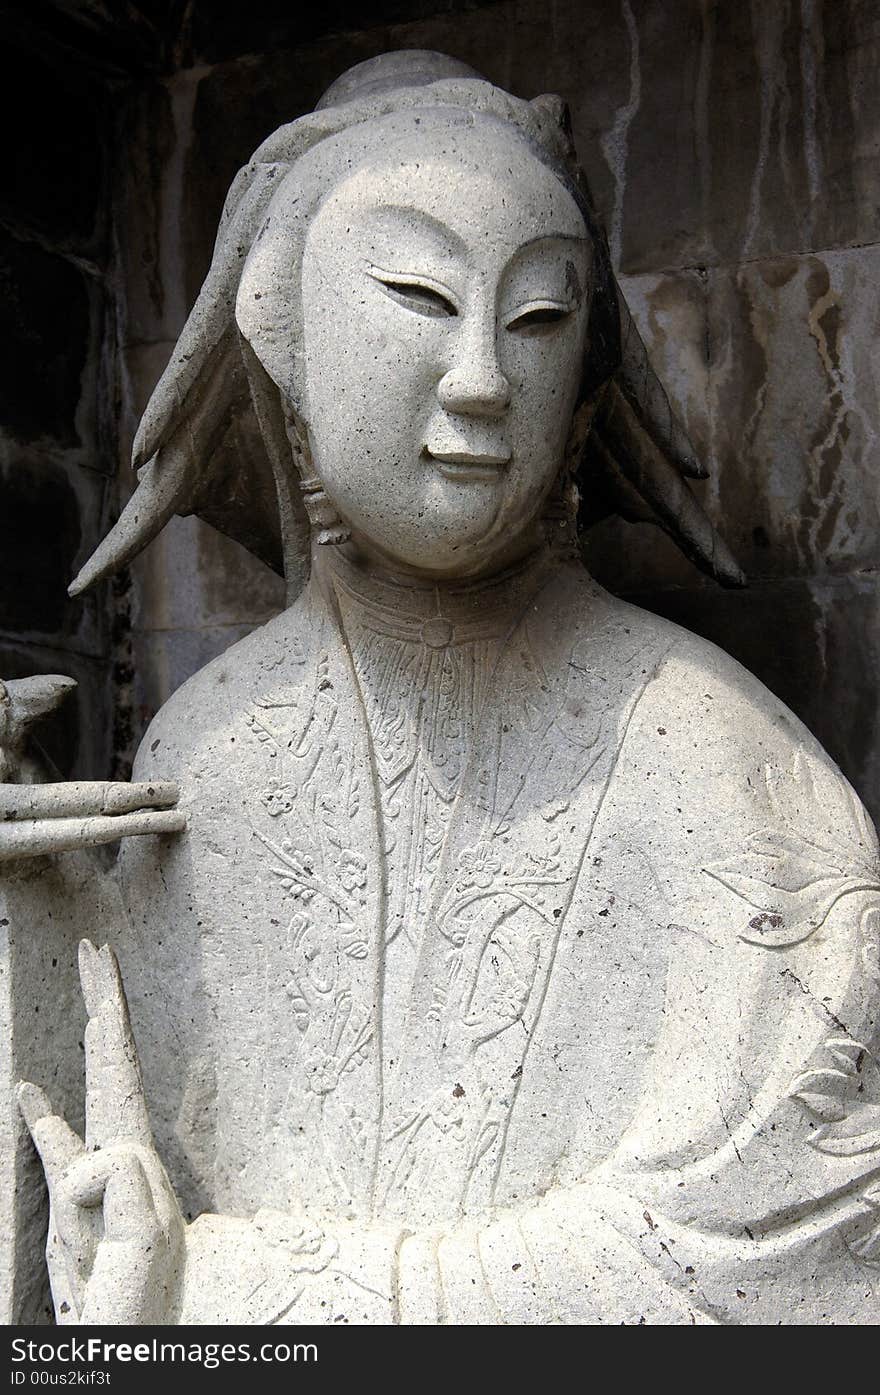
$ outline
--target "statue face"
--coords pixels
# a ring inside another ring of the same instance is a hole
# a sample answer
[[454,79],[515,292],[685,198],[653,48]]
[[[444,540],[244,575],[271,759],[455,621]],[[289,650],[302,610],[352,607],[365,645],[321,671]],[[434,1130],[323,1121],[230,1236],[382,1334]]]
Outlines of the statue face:
[[438,577],[475,574],[513,557],[561,467],[581,372],[589,298],[590,251],[582,215],[571,195],[519,138],[498,123],[479,119],[465,128],[431,128],[345,179],[322,203],[307,234],[302,271],[306,415],[316,471],[359,544],[396,564]]

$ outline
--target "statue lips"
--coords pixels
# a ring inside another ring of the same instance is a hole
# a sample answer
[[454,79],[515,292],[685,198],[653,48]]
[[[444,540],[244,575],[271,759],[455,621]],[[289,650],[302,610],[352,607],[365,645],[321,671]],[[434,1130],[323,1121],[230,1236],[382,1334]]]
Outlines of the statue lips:
[[456,482],[467,481],[496,481],[512,458],[510,451],[503,452],[482,451],[446,450],[433,449],[426,447],[424,452],[426,457],[437,464],[438,472],[448,479]]

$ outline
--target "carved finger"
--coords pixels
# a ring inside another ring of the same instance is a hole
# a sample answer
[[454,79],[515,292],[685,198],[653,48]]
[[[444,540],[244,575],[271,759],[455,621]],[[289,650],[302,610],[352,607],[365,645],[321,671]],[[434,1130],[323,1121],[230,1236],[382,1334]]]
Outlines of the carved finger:
[[141,812],[80,818],[19,819],[0,822],[0,862],[35,856],[48,855],[111,843],[124,837],[175,834],[186,829],[186,815],[174,810],[147,810]]
[[150,809],[165,809],[175,806],[179,797],[179,788],[176,783],[166,781],[144,782],[69,781],[68,782],[36,785],[0,784],[0,821],[55,818],[82,818],[99,815],[116,815]]
[[86,1142],[89,1149],[104,1148],[120,1140],[129,1140],[152,1148],[152,1138],[143,1090],[139,1062],[117,960],[109,945],[98,949],[87,939],[80,942],[79,966],[82,989],[89,1020],[85,1034],[86,1070]]
[[73,1162],[65,1174],[59,1186],[59,1195],[67,1202],[79,1208],[94,1208],[102,1203],[109,1173],[117,1154],[110,1150],[101,1149],[96,1152],[86,1152]]
[[109,1148],[86,1154],[77,1159],[69,1169],[61,1184],[64,1200],[80,1208],[103,1207],[104,1236],[109,1239],[132,1239],[160,1225],[151,1187],[144,1167],[136,1152],[131,1149]]
[[144,1245],[141,1240],[109,1241],[105,1239],[99,1246],[79,1321],[86,1326],[168,1324],[176,1321],[181,1264],[170,1267],[170,1272],[156,1271],[154,1245]]
[[64,1178],[50,1194],[49,1234],[47,1244],[47,1260],[55,1283],[54,1271],[61,1267],[66,1274],[69,1288],[79,1311],[103,1231],[103,1220],[100,1210],[81,1207],[67,1192]]
[[87,1278],[90,1272],[101,1233],[101,1216],[81,1210],[70,1194],[67,1182],[70,1175],[87,1155],[83,1141],[62,1117],[52,1112],[51,1105],[44,1092],[30,1082],[21,1082],[17,1092],[18,1103],[42,1163],[50,1196],[49,1232],[47,1242],[47,1260],[54,1287],[66,1273],[69,1298],[78,1309]]
[[17,1091],[17,1102],[43,1166],[50,1187],[56,1183],[73,1161],[84,1154],[85,1148],[83,1141],[61,1116],[55,1113],[47,1096],[39,1087],[29,1082],[20,1082]]
[[161,1227],[149,1181],[140,1159],[133,1152],[115,1158],[108,1175],[104,1193],[103,1213],[106,1239],[112,1241],[140,1240],[148,1243],[158,1237]]
[[136,1153],[129,1151],[110,1157],[105,1176],[103,1195],[104,1238],[98,1247],[82,1311],[82,1323],[132,1324],[174,1321],[185,1253],[181,1235],[167,1234],[161,1224],[145,1167]]

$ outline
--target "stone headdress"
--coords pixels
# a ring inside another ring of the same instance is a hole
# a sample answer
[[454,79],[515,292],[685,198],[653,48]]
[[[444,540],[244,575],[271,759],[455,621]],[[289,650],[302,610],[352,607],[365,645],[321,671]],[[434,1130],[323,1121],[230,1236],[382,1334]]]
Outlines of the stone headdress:
[[242,295],[254,262],[267,256],[281,219],[298,223],[302,237],[320,198],[344,173],[352,152],[367,151],[376,138],[376,122],[411,121],[413,112],[441,112],[454,122],[484,116],[512,125],[567,187],[581,206],[594,247],[594,282],[579,405],[572,428],[569,468],[582,485],[581,527],[615,510],[631,520],[651,520],[665,529],[695,564],[727,586],[743,583],[742,573],[685,482],[706,475],[684,430],[674,415],[613,276],[607,246],[574,150],[566,105],[555,95],[523,101],[493,86],[463,64],[438,54],[404,51],[357,64],[328,89],[315,111],[275,131],[238,173],[227,195],[209,274],[146,410],[132,448],[139,483],[118,521],[70,587],[73,595],[133,559],[174,515],[196,513],[287,577],[291,599],[307,576],[317,486],[309,458],[308,427],[297,410],[297,363],[303,341],[299,293],[258,309],[259,294]]

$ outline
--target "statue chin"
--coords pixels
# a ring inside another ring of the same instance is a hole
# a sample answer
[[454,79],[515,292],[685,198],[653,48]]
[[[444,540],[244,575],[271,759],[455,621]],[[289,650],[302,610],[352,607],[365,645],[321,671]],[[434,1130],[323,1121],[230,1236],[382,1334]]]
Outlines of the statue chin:
[[[369,533],[344,526],[352,544],[347,553],[370,562],[380,571],[409,575],[417,583],[442,583],[467,582],[497,575],[520,563],[545,544],[547,532],[541,519],[527,521],[500,538],[495,516],[480,533],[475,530],[472,519],[467,520],[470,526],[451,516],[449,510],[441,536],[388,537],[379,526]],[[567,529],[565,541],[570,541],[572,529]]]
[[[876,835],[852,787],[802,724],[752,676],[715,646],[602,590],[581,564],[578,495],[661,524],[697,566],[728,586],[743,576],[686,482],[703,473],[618,293],[558,98],[521,102],[437,54],[389,55],[346,73],[315,113],[274,134],[232,186],[210,274],[137,434],[138,490],[77,585],[126,563],[173,514],[196,509],[287,571],[290,605],[186,681],[156,715],[139,747],[131,783],[54,781],[32,760],[31,725],[72,686],[61,677],[0,685],[0,918],[13,947],[16,1036],[20,1109],[46,1174],[51,1210],[46,1258],[59,1323],[682,1324],[876,1321],[880,1294],[879,864]],[[15,1251],[40,1264],[32,1216],[16,1211]],[[72,946],[87,926],[78,965],[88,1030],[76,1014]],[[234,424],[240,447],[233,484],[221,446]],[[85,1054],[85,1133],[66,1123],[82,1113],[81,1043]]]

